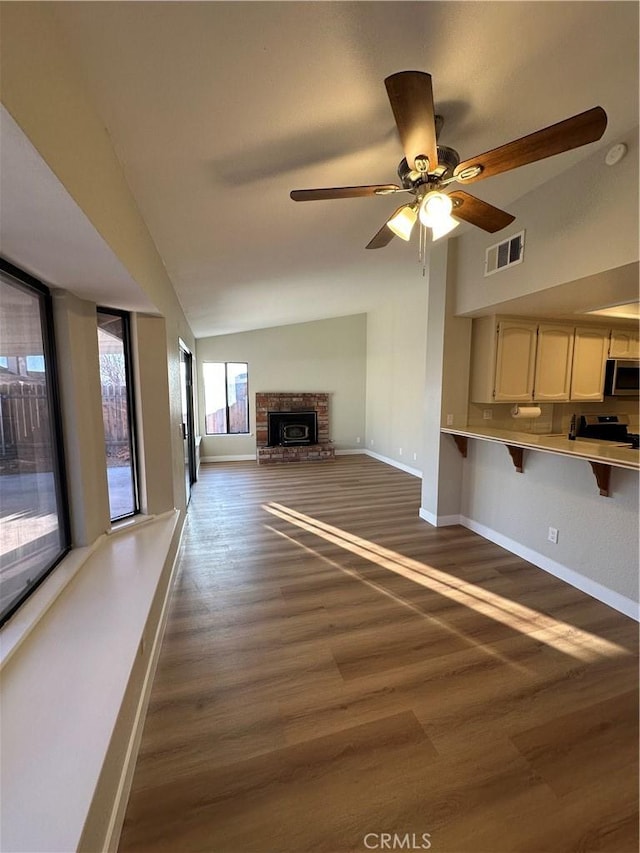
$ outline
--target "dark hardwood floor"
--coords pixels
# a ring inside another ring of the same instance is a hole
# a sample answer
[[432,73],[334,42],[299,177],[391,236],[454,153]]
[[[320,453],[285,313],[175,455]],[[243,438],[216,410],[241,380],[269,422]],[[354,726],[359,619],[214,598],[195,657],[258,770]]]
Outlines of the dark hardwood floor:
[[120,846],[120,852],[303,853],[429,848],[436,853],[552,853],[599,851],[634,853],[638,850],[638,632],[636,623],[460,526],[436,529],[419,519],[420,481],[366,456],[346,456],[333,462],[259,467],[250,462],[203,466],[188,514],[176,584]]

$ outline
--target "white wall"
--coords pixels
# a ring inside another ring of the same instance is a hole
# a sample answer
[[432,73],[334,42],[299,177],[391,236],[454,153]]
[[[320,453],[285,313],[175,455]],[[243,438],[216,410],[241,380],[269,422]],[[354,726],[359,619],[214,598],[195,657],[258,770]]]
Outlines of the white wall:
[[[403,287],[402,296],[393,296],[387,304],[367,314],[366,415],[366,450],[417,470],[422,470],[423,432],[423,404],[424,396],[427,322],[427,279],[422,277],[416,264],[414,287]],[[390,284],[390,294],[394,287]]]
[[450,417],[452,426],[466,425],[469,376],[471,320],[453,316],[453,297],[455,293],[457,240],[434,243],[431,249],[429,263],[424,409],[423,473],[420,515],[431,523],[439,525],[447,523],[459,514],[462,478],[461,458],[449,443],[452,439],[441,437],[440,430]]
[[[504,447],[473,440],[463,467],[463,484],[460,511],[468,524],[509,547],[525,549],[529,560],[557,572],[574,573],[583,588],[605,589],[638,602],[638,472],[612,469],[612,497],[600,497],[591,468],[586,462],[531,452],[525,454],[525,472],[517,475]],[[485,248],[496,239],[476,229],[457,239],[456,311],[460,312],[480,311],[518,296],[533,293],[638,261],[638,153],[637,130],[628,134],[629,155],[613,169],[604,164],[604,151],[599,150],[583,162],[509,206],[518,218],[507,234],[526,228],[525,263],[484,279],[482,275]],[[560,529],[558,546],[545,541],[549,525]]]
[[[638,211],[638,128],[633,128],[623,138],[630,148],[626,157],[613,168],[603,162],[607,146],[599,149],[582,162],[507,207],[516,217],[515,222],[496,236],[475,228],[458,238],[458,266],[456,296],[456,314],[466,314],[522,296],[544,290],[638,261],[639,216]],[[524,262],[485,278],[483,274],[486,248],[525,228]],[[478,184],[480,196],[482,184]]]
[[[534,561],[545,560],[553,561],[633,601],[638,602],[638,473],[614,467],[611,474],[611,498],[601,497],[588,461],[525,451],[523,474],[517,474],[505,447],[491,442],[470,440],[464,467],[462,515],[533,552]],[[549,525],[559,529],[558,545],[546,541]]]
[[[365,421],[366,315],[361,314],[325,320],[200,339],[197,343],[197,373],[200,379],[200,429],[202,433],[201,458],[256,455],[255,425],[255,392],[300,391],[330,393],[330,436],[337,449],[352,449],[364,446]],[[202,364],[206,361],[236,361],[248,363],[251,436],[205,436],[204,431],[204,397],[202,385]]]
[[[13,850],[75,849],[82,833],[84,850],[104,849],[106,829],[118,839],[111,812],[127,792],[121,785],[123,766],[135,759],[134,736],[144,707],[146,682],[153,671],[155,648],[180,535],[185,501],[178,338],[195,350],[195,340],[145,224],[132,197],[112,145],[58,25],[53,4],[28,3],[3,6],[2,102],[86,222],[86,233],[97,231],[104,244],[130,276],[138,303],[140,291],[159,316],[138,322],[138,335],[153,347],[139,353],[138,370],[146,477],[145,503],[155,512],[169,510],[166,521],[131,528],[132,557],[117,560],[118,537],[95,537],[109,525],[105,473],[97,475],[97,439],[77,432],[99,426],[99,378],[96,355],[95,299],[74,287],[75,297],[56,299],[56,319],[62,352],[76,361],[62,370],[64,417],[69,433],[74,543],[89,546],[73,550],[2,629],[3,667],[3,740],[11,743],[14,762],[2,762],[4,799],[30,809],[27,817],[16,807],[3,812],[3,826]],[[108,694],[108,704],[94,691],[95,713],[87,713],[85,671],[98,672],[100,685]],[[38,730],[20,710],[26,696],[31,712],[46,713],[46,725]],[[145,546],[144,539],[158,540],[149,530],[158,523],[168,528],[161,548]],[[104,662],[102,656],[109,646],[95,640],[110,632],[122,644]],[[105,634],[95,634],[96,610],[114,615]],[[85,255],[77,280],[100,279]],[[113,572],[106,575],[98,564],[106,551],[116,555]],[[61,778],[78,765],[73,785],[80,798],[73,799]],[[25,223],[24,246],[42,239],[30,222]],[[104,287],[106,306],[121,307]],[[28,262],[15,254],[9,260],[28,269]],[[73,257],[72,246],[51,247]],[[96,594],[91,578],[98,578],[100,591]],[[28,840],[40,832],[38,846]],[[122,677],[113,681],[114,664]],[[50,677],[61,670],[65,677]],[[68,697],[78,695],[76,705]]]

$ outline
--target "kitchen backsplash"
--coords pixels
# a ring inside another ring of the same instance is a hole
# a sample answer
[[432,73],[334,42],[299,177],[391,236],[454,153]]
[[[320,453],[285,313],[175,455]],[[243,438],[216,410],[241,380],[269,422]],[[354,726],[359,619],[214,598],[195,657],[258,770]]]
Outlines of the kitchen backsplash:
[[[572,415],[605,413],[630,415],[630,431],[638,433],[640,418],[639,401],[635,399],[608,399],[600,403],[586,403],[538,404],[542,412],[539,418],[514,419],[511,414],[514,404],[469,404],[468,415],[468,427],[490,427],[518,432],[529,432],[533,434],[568,433]],[[485,411],[490,411],[492,416],[488,420],[484,416]],[[520,404],[529,406],[534,404]]]

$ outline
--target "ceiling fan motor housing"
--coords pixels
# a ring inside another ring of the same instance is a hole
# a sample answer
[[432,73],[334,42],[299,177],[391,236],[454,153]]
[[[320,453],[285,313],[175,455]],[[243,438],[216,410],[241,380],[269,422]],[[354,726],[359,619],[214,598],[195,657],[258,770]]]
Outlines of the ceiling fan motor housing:
[[460,163],[460,158],[458,154],[454,149],[444,146],[438,145],[437,149],[438,155],[438,165],[435,170],[431,170],[426,177],[421,173],[410,168],[405,157],[400,162],[397,172],[399,178],[402,184],[405,189],[411,189],[426,183],[432,183],[437,184],[443,179],[451,177],[455,168]]

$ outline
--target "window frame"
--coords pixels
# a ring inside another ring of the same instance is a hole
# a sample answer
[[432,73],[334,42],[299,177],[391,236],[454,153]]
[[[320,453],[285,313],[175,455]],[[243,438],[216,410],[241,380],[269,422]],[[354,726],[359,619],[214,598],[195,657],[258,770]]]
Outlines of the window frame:
[[[249,363],[247,362],[202,360],[202,367],[203,390],[204,404],[204,434],[209,437],[232,436],[244,436],[251,435],[249,397]],[[207,385],[205,374],[205,364],[213,364],[224,365],[225,419],[226,431],[222,433],[207,432],[207,417],[209,413],[207,407],[207,395],[206,391]],[[245,365],[247,378],[246,386],[247,394],[247,407],[246,430],[241,432],[230,432],[229,427],[230,420],[229,413],[228,378],[228,367],[230,364],[237,365]]]
[[4,614],[0,616],[1,628],[33,594],[72,549],[67,476],[62,421],[62,413],[53,311],[53,302],[49,288],[41,281],[0,256],[0,271],[15,281],[22,288],[38,297],[45,367],[48,412],[51,435],[51,454],[60,544],[60,552],[51,560],[50,564],[28,588],[18,597]]
[[[127,416],[131,461],[134,508],[132,512],[109,518],[112,524],[128,519],[140,514],[138,459],[137,420],[135,401],[133,369],[133,351],[131,345],[130,312],[100,305],[96,309],[96,333],[99,328],[97,324],[97,315],[100,313],[118,317],[122,320],[124,369],[126,382]],[[102,399],[102,383],[100,379],[100,390]],[[106,448],[105,450],[105,465],[106,463]]]

